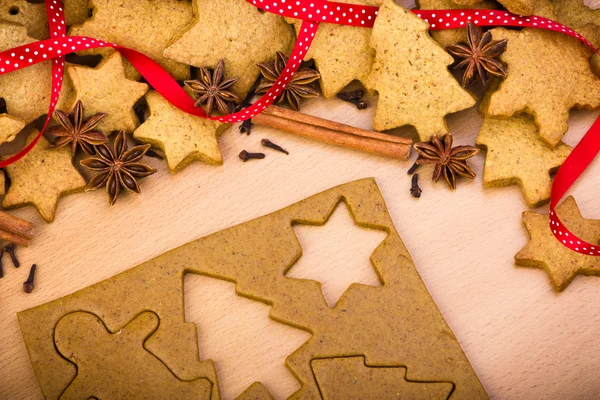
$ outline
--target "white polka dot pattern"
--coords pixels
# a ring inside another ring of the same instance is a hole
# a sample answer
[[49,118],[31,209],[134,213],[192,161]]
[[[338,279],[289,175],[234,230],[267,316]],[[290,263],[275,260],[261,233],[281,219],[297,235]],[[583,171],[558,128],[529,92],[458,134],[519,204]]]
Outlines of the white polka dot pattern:
[[[246,0],[257,7],[271,13],[303,20],[296,43],[284,71],[269,91],[249,107],[230,115],[209,118],[201,108],[193,107],[194,102],[168,73],[150,58],[134,50],[93,38],[76,36],[67,36],[62,2],[58,0],[45,0],[51,38],[0,52],[0,75],[14,71],[41,62],[52,60],[52,92],[48,114],[43,128],[35,139],[18,153],[0,162],[0,167],[12,164],[27,154],[36,144],[46,128],[54,111],[61,91],[66,54],[92,48],[107,47],[115,48],[136,67],[152,87],[171,103],[189,114],[229,123],[239,122],[251,118],[266,109],[282,92],[300,65],[311,44],[320,22],[372,28],[378,12],[377,7],[335,2],[308,0]],[[555,31],[575,37],[598,52],[589,41],[570,28],[556,22],[537,16],[525,17],[498,10],[473,10],[412,10],[416,15],[429,23],[431,30],[451,29],[465,27],[468,21],[481,26],[508,26],[537,28]],[[600,255],[600,248],[580,240],[561,224],[554,211],[554,206],[578,175],[567,177],[568,185],[560,185],[565,189],[560,196],[554,196],[551,204],[550,225],[555,236],[567,247],[582,254]],[[600,135],[600,118],[594,133],[594,127],[588,134]],[[565,170],[570,160],[578,152],[576,148],[561,169]],[[592,157],[600,150],[600,140],[595,140],[595,151]],[[561,178],[560,169],[555,179],[555,186]],[[587,164],[578,167],[582,172]]]

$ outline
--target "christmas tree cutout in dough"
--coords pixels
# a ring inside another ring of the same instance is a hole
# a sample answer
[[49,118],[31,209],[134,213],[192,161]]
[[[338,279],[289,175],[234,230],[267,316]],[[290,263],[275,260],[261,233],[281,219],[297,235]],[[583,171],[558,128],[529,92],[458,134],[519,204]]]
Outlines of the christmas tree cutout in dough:
[[[449,382],[423,382],[406,380],[406,368],[402,367],[367,366],[363,357],[347,357],[320,359],[315,359],[311,363],[319,389],[324,400],[333,400],[398,399],[417,399],[446,400],[453,389],[453,384]],[[371,384],[377,382],[377,392],[373,393]]]
[[409,11],[397,5],[391,0],[387,0],[380,9],[372,32],[371,43],[376,52],[375,61],[366,86],[371,90],[378,92],[379,98],[373,125],[374,130],[386,130],[405,125],[411,125],[415,127],[422,141],[428,141],[433,134],[446,134],[448,130],[445,120],[447,114],[470,108],[475,104],[475,99],[463,89],[447,69],[455,60],[428,35],[428,24]]

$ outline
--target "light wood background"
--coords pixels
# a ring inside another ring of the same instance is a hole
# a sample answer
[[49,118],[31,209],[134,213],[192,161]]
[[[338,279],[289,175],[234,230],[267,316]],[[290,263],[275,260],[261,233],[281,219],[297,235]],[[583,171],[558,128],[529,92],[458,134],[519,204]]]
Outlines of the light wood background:
[[[195,163],[176,175],[168,173],[165,162],[150,160],[160,172],[142,181],[143,196],[125,195],[111,208],[103,191],[67,196],[60,202],[55,223],[45,224],[31,206],[16,210],[14,214],[36,222],[40,231],[30,248],[17,250],[23,266],[15,270],[5,256],[5,277],[0,280],[0,399],[37,399],[41,397],[18,326],[16,313],[82,289],[192,240],[279,209],[318,192],[355,179],[375,177],[386,200],[392,218],[430,292],[457,337],[489,395],[497,399],[587,399],[600,397],[600,344],[597,339],[600,328],[600,277],[577,277],[563,293],[554,292],[544,271],[515,267],[512,257],[529,240],[520,215],[527,207],[518,186],[490,190],[482,187],[483,153],[471,162],[479,177],[474,182],[460,181],[456,192],[430,181],[431,168],[420,168],[422,197],[416,200],[409,195],[410,177],[405,174],[413,161],[397,161],[322,144],[257,126],[250,136],[240,135],[234,126],[222,135],[219,142],[224,156],[224,166],[211,166]],[[308,334],[268,320],[268,306],[233,295],[233,285],[208,278],[186,277],[186,319],[198,323],[200,357],[215,359],[226,399],[234,397],[255,380],[262,380],[278,398],[291,393],[300,386],[282,364],[284,357],[308,339]],[[327,297],[335,300],[348,280],[374,284],[368,255],[378,234],[357,229],[341,207],[325,227],[297,229],[306,256],[291,272],[323,281]],[[317,99],[308,103],[303,111],[369,129],[374,107],[360,112],[342,101]],[[600,218],[600,163],[597,159],[570,193],[575,196],[585,217]],[[459,144],[473,144],[482,119],[474,109],[448,117],[449,126]],[[597,117],[599,112],[574,111],[565,141],[574,146]],[[260,139],[267,137],[291,151],[289,156],[269,151],[265,160],[243,163],[237,158],[240,150],[261,151]],[[27,295],[21,290],[31,264],[38,263],[35,292]],[[313,230],[328,230],[326,236]],[[398,132],[411,133],[409,128]]]

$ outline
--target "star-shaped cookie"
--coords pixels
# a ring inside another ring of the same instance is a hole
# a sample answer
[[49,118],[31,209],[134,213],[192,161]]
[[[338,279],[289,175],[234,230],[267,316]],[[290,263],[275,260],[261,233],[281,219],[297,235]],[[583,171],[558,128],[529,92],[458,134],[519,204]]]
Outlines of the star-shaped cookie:
[[162,149],[165,154],[169,168],[173,172],[180,171],[193,161],[197,160],[211,164],[222,164],[223,159],[219,149],[217,139],[218,135],[227,125],[185,113],[169,103],[155,91],[151,91],[146,96],[150,113],[149,117],[133,134],[134,138]]
[[239,79],[231,90],[243,99],[259,74],[257,63],[263,63],[274,59],[277,50],[287,54],[291,51],[294,37],[292,28],[279,16],[268,12],[262,13],[254,6],[243,0],[194,0],[194,22],[177,35],[164,53],[166,57],[192,66],[214,68],[220,59],[225,59],[226,78],[235,77]]
[[[163,52],[174,35],[188,25],[192,19],[192,8],[188,1],[172,0],[120,0],[116,2],[109,0],[90,0],[90,6],[93,6],[93,16],[81,25],[75,25],[70,30],[68,34],[94,37],[135,49],[154,59],[176,79],[181,80],[189,78],[189,67],[164,57]],[[108,54],[107,50],[94,49],[86,53],[90,54]],[[128,72],[129,77],[135,76],[132,72]]]
[[0,2],[0,18],[1,20],[25,26],[27,30],[27,34],[33,38],[40,40],[49,38],[48,24],[45,5],[42,3],[33,3],[26,0],[4,0]]
[[[6,173],[12,182],[2,204],[3,208],[14,208],[30,204],[36,207],[42,218],[48,222],[53,222],[59,197],[66,194],[82,191],[86,183],[72,163],[71,153],[68,148],[54,149],[49,148],[50,144],[43,136],[33,150],[20,160],[6,167]],[[38,132],[33,130],[27,141],[29,143]]]
[[73,84],[73,92],[62,109],[67,113],[73,108],[77,101],[81,100],[84,106],[85,114],[84,118],[88,118],[97,113],[108,113],[107,117],[96,128],[108,135],[113,131],[124,130],[130,133],[139,125],[139,121],[133,109],[134,104],[148,91],[148,84],[134,81],[126,78],[121,56],[119,52],[114,52],[103,59],[96,69],[78,65],[71,65],[67,67],[68,74]]
[[[529,233],[530,237],[529,243],[516,254],[515,261],[518,266],[541,268],[545,269],[555,290],[560,291],[564,290],[577,274],[588,275],[600,275],[600,258],[598,257],[584,255],[569,249],[559,242],[550,230],[548,215],[544,215],[527,211],[523,213],[523,222]],[[557,207],[557,214],[566,227],[580,238],[590,243],[600,243],[600,220],[589,220],[583,218],[573,197],[569,196],[564,202]]]
[[589,59],[591,54],[588,48],[575,39],[560,33],[527,28],[521,31],[509,30],[502,28],[491,29],[493,40],[508,39],[507,50],[499,57],[507,66],[508,75],[497,91],[488,93],[482,104],[482,110],[489,116],[509,117],[520,112],[526,112],[534,116],[540,131],[540,135],[552,148],[558,144],[568,129],[569,109],[576,107],[594,109],[600,107],[600,78],[596,77],[590,69]]
[[453,58],[428,35],[428,24],[407,10],[397,5],[391,0],[387,0],[380,9],[372,32],[371,43],[376,52],[375,61],[367,83],[369,90],[379,92],[379,97],[373,125],[374,130],[386,130],[405,125],[413,125],[419,133],[421,141],[428,141],[433,134],[444,134],[448,132],[445,118],[447,114],[470,108],[476,103],[472,95],[465,91],[450,73],[447,67],[454,62]]
[[[324,97],[329,98],[334,96],[350,83],[355,80],[365,83],[368,77],[374,58],[374,52],[369,43],[372,29],[332,24],[323,24],[319,27],[311,46],[305,56],[305,60],[313,59],[316,67],[321,75],[320,86]],[[361,1],[351,0],[343,0],[347,2],[376,6],[381,5],[382,0]],[[302,20],[289,19],[293,24],[297,33],[300,28]]]
[[[22,119],[27,124],[48,112],[52,87],[51,81],[52,75],[50,61],[37,64],[0,76],[0,97],[5,99],[8,113],[15,117]],[[28,36],[25,27],[8,23],[0,22],[0,51],[27,44],[36,40]],[[65,78],[58,104],[59,108],[71,91],[71,86],[69,81]]]
[[91,7],[89,4],[89,0],[63,0],[64,8],[64,12],[66,23],[69,26],[76,24],[81,24],[85,22],[89,17],[89,12]]
[[521,115],[505,120],[501,119],[485,118],[477,139],[476,144],[487,147],[487,152],[483,177],[484,184],[488,187],[501,187],[517,183],[521,186],[528,205],[533,208],[549,200],[552,182],[549,174],[561,166],[573,148],[561,142],[553,149],[546,145],[539,136],[537,127],[532,118],[526,115]]
[[4,143],[9,142],[15,139],[16,135],[26,126],[25,122],[19,118],[13,117],[7,114],[0,114],[0,144]]
[[[450,9],[467,9],[471,8],[486,9],[495,9],[500,8],[498,4],[494,2],[486,0],[477,0],[473,1],[465,0],[461,2],[453,0],[416,0],[416,3],[419,9],[427,10]],[[428,33],[443,47],[453,46],[466,41],[466,29],[444,29],[446,30],[431,31]]]

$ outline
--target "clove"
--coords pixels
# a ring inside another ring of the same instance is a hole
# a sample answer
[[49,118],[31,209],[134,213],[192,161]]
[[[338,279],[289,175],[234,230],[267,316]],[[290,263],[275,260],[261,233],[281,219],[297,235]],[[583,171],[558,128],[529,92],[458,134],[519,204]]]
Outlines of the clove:
[[283,153],[287,155],[289,155],[289,152],[278,145],[272,142],[268,139],[263,139],[262,138],[261,143],[264,147],[267,147]]
[[15,268],[19,268],[20,267],[20,263],[16,256],[15,251],[15,246],[12,242],[4,247],[4,249],[9,255]]
[[415,173],[412,177],[412,185],[410,191],[411,195],[416,198],[420,198],[422,191],[420,187],[418,185],[418,181],[419,175]]
[[28,278],[23,284],[23,289],[25,293],[31,293],[34,289],[34,279],[37,266],[34,263],[31,267]]
[[364,94],[363,90],[358,89],[352,92],[338,93],[337,96],[338,98],[344,101],[354,104],[359,110],[366,109],[368,105],[362,98]]
[[412,175],[420,165],[416,162],[408,169],[407,173],[408,175]]
[[241,134],[245,133],[248,135],[250,135],[252,126],[252,120],[250,119],[246,119],[248,120],[244,120],[239,126],[239,130]]
[[264,159],[266,154],[262,153],[255,153],[247,152],[246,150],[242,150],[239,155],[239,158],[245,162],[251,159]]

